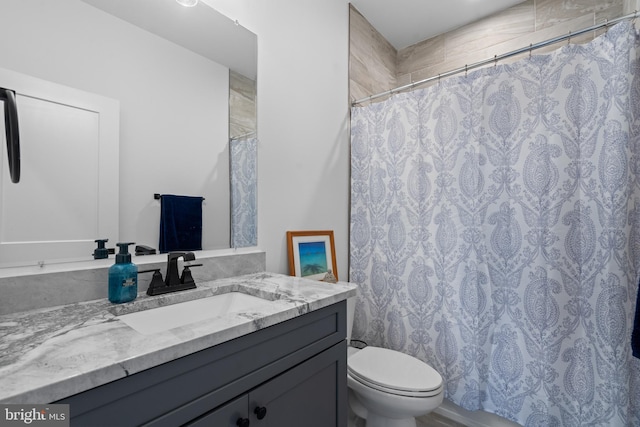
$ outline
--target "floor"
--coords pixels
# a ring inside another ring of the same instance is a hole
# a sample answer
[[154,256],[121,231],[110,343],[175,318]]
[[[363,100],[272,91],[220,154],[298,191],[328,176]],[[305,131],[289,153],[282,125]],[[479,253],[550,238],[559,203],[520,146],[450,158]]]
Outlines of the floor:
[[[417,420],[417,427],[468,427],[463,424],[454,421],[444,417],[438,414],[432,413],[424,416]],[[364,427],[365,425],[364,420],[358,418],[354,415],[350,413],[350,417],[348,421],[348,427]]]
[[466,427],[466,425],[449,419],[441,415],[435,413],[431,413],[421,417],[417,423],[417,427]]

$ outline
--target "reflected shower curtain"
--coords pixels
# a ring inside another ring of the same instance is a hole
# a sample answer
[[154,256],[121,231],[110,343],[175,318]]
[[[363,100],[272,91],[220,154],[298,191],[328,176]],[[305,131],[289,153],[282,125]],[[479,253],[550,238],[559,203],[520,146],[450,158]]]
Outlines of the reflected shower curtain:
[[229,147],[230,157],[230,182],[231,204],[231,248],[238,248],[258,245],[257,244],[257,138],[252,137],[248,138],[231,139]]
[[640,426],[640,360],[631,357],[630,339],[640,267],[640,66],[635,29],[628,23],[620,23],[588,45],[567,45],[549,55],[535,55],[513,64],[490,67],[352,111],[350,280],[360,285],[353,336],[371,344],[405,352],[429,363],[443,375],[447,397],[468,410],[485,410],[527,426]]

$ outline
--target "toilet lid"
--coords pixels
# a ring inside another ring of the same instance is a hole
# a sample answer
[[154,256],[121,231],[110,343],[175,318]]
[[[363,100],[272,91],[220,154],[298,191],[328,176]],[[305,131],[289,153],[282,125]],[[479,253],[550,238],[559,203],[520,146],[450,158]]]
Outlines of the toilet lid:
[[438,372],[427,364],[409,355],[392,350],[372,346],[368,346],[348,358],[348,371],[354,379],[379,389],[381,388],[388,389],[393,392],[408,394],[433,392],[442,386],[442,378]]

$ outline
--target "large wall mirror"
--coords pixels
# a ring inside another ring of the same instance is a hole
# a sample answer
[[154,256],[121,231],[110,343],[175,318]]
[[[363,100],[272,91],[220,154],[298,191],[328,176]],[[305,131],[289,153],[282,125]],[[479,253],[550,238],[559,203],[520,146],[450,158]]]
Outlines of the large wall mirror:
[[[66,162],[84,165],[86,171],[73,177],[79,185],[52,185],[46,191],[50,200],[66,203],[67,198],[86,199],[92,207],[85,216],[115,215],[97,205],[93,191],[101,191],[86,178],[96,168],[102,168],[99,173],[117,188],[118,219],[116,235],[101,235],[101,229],[88,227],[81,233],[67,232],[54,221],[48,222],[46,215],[34,218],[34,212],[47,212],[48,201],[42,197],[32,197],[27,209],[4,198],[10,191],[23,200],[31,197],[20,193],[20,183],[2,193],[0,218],[0,240],[37,222],[53,232],[55,239],[83,244],[82,256],[61,256],[54,251],[10,262],[0,259],[0,267],[91,259],[95,239],[109,239],[107,247],[113,247],[118,240],[158,248],[160,204],[153,194],[175,194],[204,197],[202,249],[230,248],[232,236],[230,158],[230,140],[249,140],[255,152],[256,132],[255,110],[257,47],[257,36],[201,1],[194,7],[183,7],[173,0],[3,0],[0,4],[0,16],[6,17],[0,27],[0,67],[64,87],[113,100],[119,109],[117,166],[109,170],[89,154],[74,149],[72,159],[55,159],[56,150],[46,151],[23,146],[23,179],[27,183],[30,158],[39,157],[41,169],[65,170]],[[243,162],[255,168],[255,155],[246,163],[247,153],[241,152]],[[10,223],[4,208],[9,206],[13,209]],[[237,227],[247,223],[246,219],[234,222]],[[74,220],[82,224],[86,218],[79,217]],[[9,176],[5,166],[0,173]]]

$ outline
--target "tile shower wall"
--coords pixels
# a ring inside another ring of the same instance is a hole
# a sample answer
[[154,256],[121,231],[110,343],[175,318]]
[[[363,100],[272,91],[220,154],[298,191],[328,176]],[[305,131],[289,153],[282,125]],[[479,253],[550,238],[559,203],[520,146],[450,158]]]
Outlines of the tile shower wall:
[[230,71],[229,78],[229,120],[230,124],[229,129],[229,138],[236,138],[244,136],[251,133],[255,133],[257,128],[256,105],[256,99],[257,87],[256,80],[253,80],[234,71]]
[[351,100],[360,99],[369,95],[387,90],[396,86],[396,61],[397,51],[354,7],[350,5],[350,21],[349,25],[350,35],[350,55],[349,62],[350,96]]
[[[381,36],[352,5],[350,16],[350,100],[354,100],[427,78],[532,44],[600,23],[640,9],[637,0],[527,0],[504,11],[408,47],[397,50]],[[576,44],[591,40],[598,34],[588,33],[570,40]],[[549,46],[546,50],[555,50],[558,46]],[[513,57],[511,61],[519,58]]]

